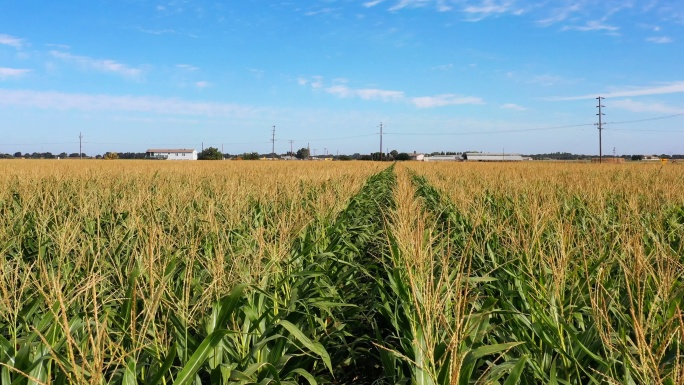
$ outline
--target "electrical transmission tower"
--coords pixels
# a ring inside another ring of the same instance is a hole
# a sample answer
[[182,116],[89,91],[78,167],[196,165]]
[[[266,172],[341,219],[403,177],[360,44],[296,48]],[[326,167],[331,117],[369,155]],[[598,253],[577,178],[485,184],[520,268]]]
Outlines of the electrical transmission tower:
[[79,132],[79,159],[83,160],[82,159],[83,157],[82,146],[82,142],[83,136],[81,132]]
[[275,157],[275,126],[276,125],[272,126],[272,151],[271,156],[272,154],[272,159],[276,158]]
[[290,159],[292,159],[294,155],[293,150],[293,144],[294,140],[289,140],[289,141],[291,148],[290,155]]
[[598,113],[598,124],[597,124],[599,132],[599,163],[602,163],[602,128],[603,130],[602,118],[605,114],[602,113],[602,108],[606,106],[601,105],[601,101],[606,98],[604,98],[600,96],[596,98],[598,101],[598,105],[597,107],[599,112]]
[[382,147],[383,133],[383,124],[381,121],[379,128],[380,126],[380,139],[379,156],[379,160],[382,161],[383,155]]

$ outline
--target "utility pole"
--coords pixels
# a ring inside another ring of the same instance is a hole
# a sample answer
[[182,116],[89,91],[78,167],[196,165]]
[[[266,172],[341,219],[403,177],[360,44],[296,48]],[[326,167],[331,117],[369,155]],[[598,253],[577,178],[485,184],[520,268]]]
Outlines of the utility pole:
[[328,157],[327,156],[327,148],[324,148],[324,156]]
[[225,160],[224,151],[224,145],[222,142],[221,149],[221,153],[222,159],[220,160]]
[[311,158],[310,143],[307,143],[307,159],[310,159]]
[[600,96],[596,98],[598,101],[598,119],[599,141],[599,163],[602,163],[602,128],[603,130],[602,123],[602,118],[605,114],[602,113],[602,108],[606,106],[601,105],[601,101],[606,98],[604,98]]
[[316,149],[314,148],[313,152],[314,150],[314,157],[316,157]]
[[293,142],[294,142],[293,140],[289,140],[289,141],[291,148],[290,154],[290,158],[291,160],[294,155],[293,150]]
[[272,151],[271,156],[272,154],[272,159],[276,158],[275,157],[275,124],[272,128]]
[[79,159],[83,160],[82,159],[83,157],[82,146],[82,142],[83,136],[81,132],[79,132]]
[[382,148],[383,130],[383,124],[381,121],[379,128],[380,126],[380,140],[379,155],[380,161],[382,161],[383,155]]

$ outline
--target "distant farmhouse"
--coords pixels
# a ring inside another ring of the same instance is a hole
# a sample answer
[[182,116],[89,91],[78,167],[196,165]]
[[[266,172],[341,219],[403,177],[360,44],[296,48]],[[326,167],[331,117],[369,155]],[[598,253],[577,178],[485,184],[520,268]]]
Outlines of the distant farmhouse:
[[150,159],[171,160],[197,160],[198,156],[197,151],[193,149],[148,149],[146,152],[146,158]]

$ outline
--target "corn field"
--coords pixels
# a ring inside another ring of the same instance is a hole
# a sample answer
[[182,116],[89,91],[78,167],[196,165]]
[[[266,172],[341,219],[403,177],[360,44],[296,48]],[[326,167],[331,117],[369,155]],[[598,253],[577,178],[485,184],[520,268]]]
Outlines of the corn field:
[[684,384],[684,169],[679,165],[616,165],[545,163],[505,164],[462,164],[347,162],[243,162],[25,161],[0,162],[0,384],[419,384]]

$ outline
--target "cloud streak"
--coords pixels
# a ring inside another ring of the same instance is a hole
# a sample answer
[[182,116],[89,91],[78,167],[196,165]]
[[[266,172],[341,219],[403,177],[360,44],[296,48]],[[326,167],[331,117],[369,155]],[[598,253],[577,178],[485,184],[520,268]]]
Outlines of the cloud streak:
[[618,31],[619,27],[614,26],[605,24],[601,21],[588,21],[585,25],[579,26],[567,26],[563,28],[564,31],[573,30],[582,32],[601,31],[605,31],[614,33]]
[[23,47],[24,43],[24,40],[8,35],[4,34],[0,34],[0,44],[2,45],[6,45],[14,47],[18,49]]
[[558,97],[547,99],[554,101],[566,101],[592,99],[600,95],[601,96],[607,98],[636,97],[642,96],[657,95],[680,93],[684,93],[684,81],[680,81],[676,82],[673,82],[651,87],[631,87],[619,90],[608,92],[587,95],[564,97]]
[[168,115],[188,115],[210,117],[252,117],[257,116],[265,110],[235,104],[202,102],[195,102],[174,98],[162,98],[146,96],[117,96],[98,94],[82,94],[47,91],[15,90],[0,89],[0,106],[35,108],[49,110],[107,111],[122,112],[138,112]]
[[500,108],[505,109],[519,111],[526,111],[529,109],[528,108],[512,103],[507,103],[502,105],[501,104]]
[[411,101],[417,108],[430,108],[454,105],[475,104],[475,105],[484,104],[483,99],[476,97],[470,97],[451,94],[441,94],[443,95],[419,97],[412,98]]
[[387,90],[368,88],[358,89],[354,89],[344,85],[334,85],[325,89],[325,92],[344,98],[357,97],[363,100],[381,100],[386,102],[391,101],[397,101],[403,99],[405,95],[400,91]]
[[54,57],[70,63],[74,63],[86,69],[94,70],[99,72],[110,73],[114,73],[125,77],[132,78],[138,77],[143,73],[142,69],[131,67],[113,60],[105,59],[96,59],[84,56],[74,55],[66,52],[54,50],[50,51],[50,55]]
[[623,100],[619,100],[611,102],[611,107],[629,111],[631,112],[644,113],[673,114],[677,114],[684,113],[684,108],[671,106],[660,103],[647,103],[635,101],[631,99],[627,99]]
[[651,37],[646,39],[646,41],[657,44],[665,44],[672,43],[673,41],[673,39],[669,37],[665,36],[661,36],[659,37]]
[[6,68],[0,67],[0,80],[4,80],[14,78],[18,78],[23,76],[26,74],[31,72],[31,70],[30,69],[26,69]]
[[403,91],[374,88],[354,88],[347,85],[347,79],[334,79],[332,86],[324,86],[323,79],[321,76],[315,76],[310,79],[302,77],[297,79],[298,84],[302,86],[309,86],[315,90],[322,90],[327,93],[342,98],[356,98],[368,101],[399,102],[409,103],[418,108],[430,108],[447,106],[451,105],[474,104],[484,104],[483,100],[478,97],[455,95],[457,94],[444,94],[432,96],[412,97],[408,97]]

